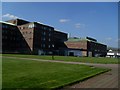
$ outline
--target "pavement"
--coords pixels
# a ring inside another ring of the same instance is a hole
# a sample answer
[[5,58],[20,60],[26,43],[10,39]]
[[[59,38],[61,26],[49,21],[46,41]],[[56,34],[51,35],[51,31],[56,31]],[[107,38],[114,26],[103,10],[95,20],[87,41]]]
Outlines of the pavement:
[[[38,59],[24,58],[20,58],[18,59],[31,60],[39,61],[48,62],[54,62],[59,63],[74,64],[81,64],[88,65],[96,67],[104,68],[108,68],[112,70],[111,71],[101,74],[86,80],[81,82],[79,82],[69,86],[64,86],[66,87],[62,88],[62,90],[71,89],[76,89],[74,88],[78,89],[82,88],[80,89],[86,88],[111,88],[115,89],[113,88],[118,88],[118,67],[120,65],[116,64],[98,64],[88,63],[74,62],[68,62],[57,60],[46,60]],[[15,58],[17,59],[19,57],[10,57],[2,56],[5,58],[12,58],[16,59]],[[108,89],[104,89],[106,90]],[[118,90],[120,89],[116,89]]]
[[112,69],[111,70],[111,71],[98,75],[89,79],[82,82],[77,83],[73,85],[64,87],[64,89],[67,88],[118,88],[118,64],[91,64],[92,66],[99,67],[103,68],[103,67]]

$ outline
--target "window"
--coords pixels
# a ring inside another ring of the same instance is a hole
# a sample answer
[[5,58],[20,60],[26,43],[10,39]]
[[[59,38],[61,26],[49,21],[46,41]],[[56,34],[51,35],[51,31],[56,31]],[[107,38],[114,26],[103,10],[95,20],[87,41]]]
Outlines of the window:
[[42,37],[41,40],[45,41],[47,39],[44,37]]
[[44,49],[45,48],[45,44],[43,44]]
[[31,24],[27,27],[29,28],[33,28],[36,27],[35,24]]
[[30,35],[32,32],[29,32]]
[[49,35],[50,36],[51,36],[50,32]]
[[16,21],[14,20],[13,24],[16,24]]
[[50,37],[49,40],[50,41],[51,41]]
[[41,25],[41,29],[44,29],[43,25],[42,27]]
[[23,29],[23,27],[20,28]]
[[51,28],[49,28],[49,31],[51,31]]
[[30,41],[32,38],[29,38]]
[[46,35],[46,32],[42,33],[45,35]]
[[43,39],[45,42],[45,37]]
[[25,29],[25,27],[22,28]]
[[50,46],[52,45],[48,45],[48,48],[52,47]]
[[2,28],[8,28],[8,26],[6,25],[2,25]]
[[44,31],[45,30],[48,28],[44,27]]
[[42,35],[46,35],[46,32],[42,32]]

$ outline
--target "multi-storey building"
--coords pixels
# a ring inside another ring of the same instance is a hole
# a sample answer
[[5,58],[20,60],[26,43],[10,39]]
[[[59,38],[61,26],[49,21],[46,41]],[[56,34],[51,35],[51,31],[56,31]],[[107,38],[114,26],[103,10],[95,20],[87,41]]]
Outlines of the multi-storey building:
[[80,56],[106,56],[107,52],[107,46],[98,42],[96,42],[98,41],[94,39],[89,37],[84,38],[86,39],[76,38],[69,38],[68,41],[65,42],[66,46],[69,48],[68,53],[68,55],[70,55],[74,56],[75,52],[76,53]]
[[1,25],[0,26],[2,30],[2,53],[20,53],[33,54],[37,54],[41,55],[46,54],[50,54],[54,53],[56,55],[63,55],[80,56],[105,56],[107,52],[107,46],[103,44],[99,43],[95,39],[88,37],[86,39],[74,38],[69,38],[67,42],[67,33],[64,33],[54,29],[54,27],[37,22],[31,22],[19,19],[14,19],[16,20],[10,20],[6,22],[0,22]]
[[1,30],[2,28],[2,53],[25,53],[26,51],[26,53],[30,52],[30,47],[29,49],[27,42],[26,44],[25,40],[19,30],[17,26],[14,24],[6,22],[0,22],[1,25],[2,23],[1,27],[2,26]]
[[5,21],[11,23],[17,26],[17,25],[21,25],[26,24],[31,22],[25,20],[19,19],[13,19],[15,20],[11,20]]
[[[39,51],[39,55],[41,51],[41,55],[42,54],[48,53],[48,55],[50,51],[51,53],[51,49],[53,49],[52,45],[54,44],[53,40],[53,36],[54,28],[49,26],[45,25],[35,22],[31,22],[31,23],[24,24],[19,26],[18,27],[20,31],[27,43],[31,50],[32,51],[34,51],[31,53],[37,54]],[[42,53],[43,52],[45,53]]]
[[[67,37],[65,37],[66,39],[62,38],[65,40],[60,39],[62,40],[57,39],[59,40],[55,39],[57,34],[53,33],[58,31],[55,31],[53,27],[43,24],[36,22],[29,22],[24,20],[16,19],[15,20],[11,20],[6,22],[1,22],[2,24],[2,31],[3,39],[1,40],[3,40],[2,44],[3,48],[3,53],[11,53],[16,51],[16,53],[20,53],[37,54],[51,54],[53,51],[56,45],[54,45],[55,41],[61,42],[61,43],[65,41],[66,40],[67,40]],[[7,43],[9,43],[9,45],[13,45],[11,46],[15,49],[14,50],[10,47],[8,46],[9,49],[6,48]],[[9,41],[9,37],[16,39],[13,41]],[[6,26],[10,28],[7,28],[7,32],[6,29],[3,27]],[[4,34],[5,31],[8,34]],[[61,35],[61,33],[63,34],[65,33],[59,32]],[[6,40],[4,37],[7,37]],[[14,35],[12,34],[10,33],[14,33]],[[14,27],[14,31],[13,29]],[[16,32],[17,30],[17,34]],[[12,50],[9,50],[10,49]]]
[[54,37],[53,35],[54,39],[54,44],[55,54],[58,55],[65,55],[65,51],[67,47],[66,46],[64,42],[65,41],[67,41],[67,33],[64,33],[57,30],[54,31]]

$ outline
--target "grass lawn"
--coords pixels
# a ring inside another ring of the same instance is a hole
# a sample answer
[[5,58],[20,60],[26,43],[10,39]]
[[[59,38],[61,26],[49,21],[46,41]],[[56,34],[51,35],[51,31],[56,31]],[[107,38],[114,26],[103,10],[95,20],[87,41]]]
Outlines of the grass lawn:
[[[79,81],[81,81],[92,76],[108,71],[108,69],[98,68],[94,68],[89,66],[81,65],[57,63],[47,62],[34,61],[30,60],[14,59],[7,58],[3,57],[2,64],[3,67],[1,68],[3,69],[2,74],[2,78],[3,82],[2,85],[3,89],[6,88],[57,88],[63,86]],[[37,57],[35,56],[31,57],[33,58]]]
[[[116,58],[112,58],[98,57],[78,57],[64,56],[54,56],[54,59],[57,60],[70,61],[71,61],[75,62],[73,61],[77,62],[81,62],[94,63],[108,64],[118,64],[119,62],[120,65],[120,60],[118,63],[118,59]],[[27,55],[13,54],[3,54],[3,56],[10,56],[15,57],[28,58],[34,58],[41,59],[52,60],[52,56],[45,56],[31,55]]]

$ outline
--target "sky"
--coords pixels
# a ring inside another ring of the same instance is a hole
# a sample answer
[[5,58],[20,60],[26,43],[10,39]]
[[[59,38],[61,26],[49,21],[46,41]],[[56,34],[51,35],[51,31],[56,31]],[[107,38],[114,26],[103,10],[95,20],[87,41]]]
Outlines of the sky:
[[120,39],[118,39],[118,3],[116,2],[43,2],[15,2],[3,2],[2,5],[2,20],[4,21],[17,18],[21,18],[31,22],[39,22],[52,26],[56,29],[66,33],[71,37],[81,37],[83,38],[87,36],[97,39],[98,41],[111,47],[118,47],[118,42]]

